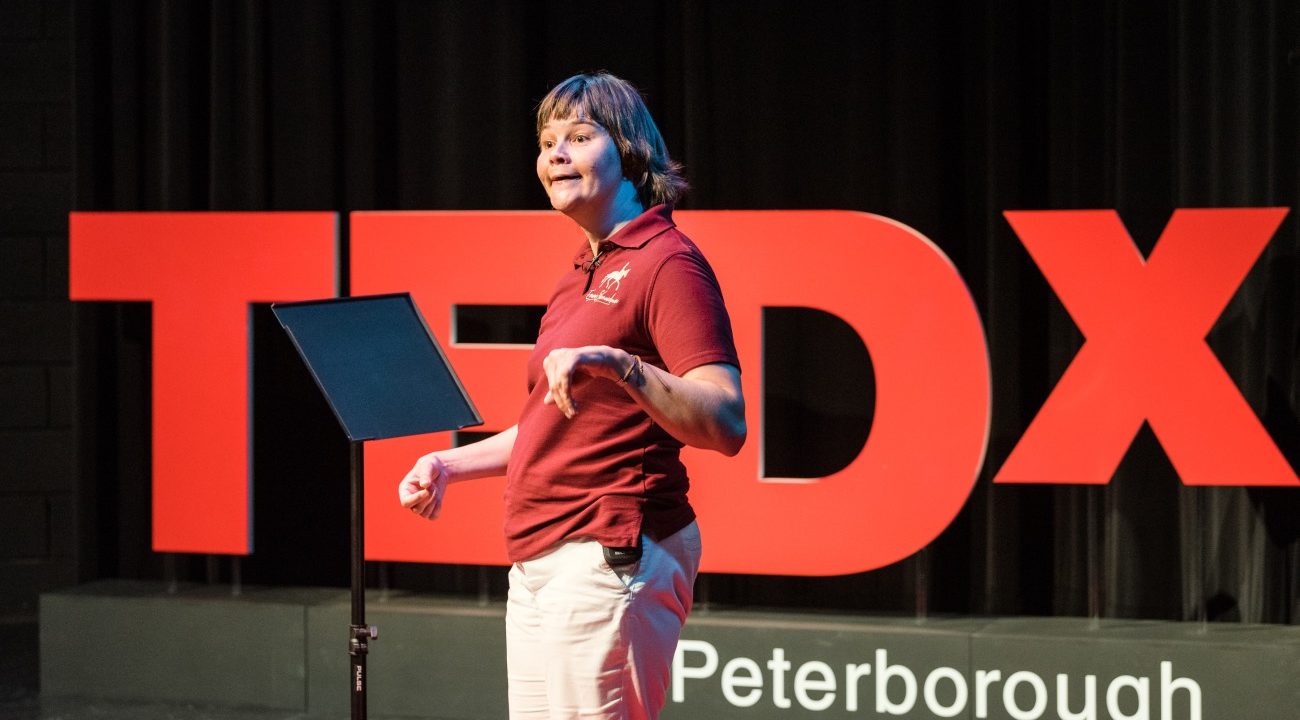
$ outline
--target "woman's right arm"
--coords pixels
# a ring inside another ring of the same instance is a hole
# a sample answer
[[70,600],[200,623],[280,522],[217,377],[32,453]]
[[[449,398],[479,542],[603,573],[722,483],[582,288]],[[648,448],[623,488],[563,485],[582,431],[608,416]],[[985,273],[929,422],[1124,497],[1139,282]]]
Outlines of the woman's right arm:
[[434,452],[421,457],[398,485],[400,505],[431,521],[439,515],[447,484],[486,477],[500,476],[505,474],[517,433],[517,425],[483,440],[456,448]]

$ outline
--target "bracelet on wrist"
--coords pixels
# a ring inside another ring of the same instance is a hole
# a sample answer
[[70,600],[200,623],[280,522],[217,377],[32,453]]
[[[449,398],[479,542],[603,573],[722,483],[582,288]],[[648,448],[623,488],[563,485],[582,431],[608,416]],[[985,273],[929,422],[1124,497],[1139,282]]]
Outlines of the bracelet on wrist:
[[641,385],[642,375],[641,358],[637,355],[632,355],[632,360],[627,369],[617,381],[619,385],[626,385],[630,384],[637,387]]

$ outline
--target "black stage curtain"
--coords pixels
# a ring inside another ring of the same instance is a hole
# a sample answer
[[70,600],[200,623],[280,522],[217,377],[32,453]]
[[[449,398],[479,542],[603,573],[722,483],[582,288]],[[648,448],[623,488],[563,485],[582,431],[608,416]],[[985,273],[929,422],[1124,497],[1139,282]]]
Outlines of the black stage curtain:
[[[837,578],[710,576],[700,586],[706,603],[879,613],[1040,614],[1300,623],[1300,491],[1183,487],[1151,430],[1144,428],[1108,487],[994,486],[990,481],[1082,343],[1082,337],[1001,215],[1007,209],[1117,208],[1143,252],[1149,252],[1175,207],[1287,206],[1293,210],[1209,336],[1210,344],[1292,464],[1300,466],[1300,327],[1297,104],[1300,76],[1300,7],[1296,3],[1090,0],[982,2],[540,2],[76,1],[76,210],[532,209],[546,207],[533,173],[532,108],[551,85],[578,70],[607,69],[639,85],[694,187],[683,207],[697,209],[839,208],[881,213],[918,229],[948,253],[973,291],[986,325],[993,362],[993,423],[986,468],[963,513],[939,539],[912,558],[876,572]],[[159,577],[225,582],[226,560],[157,556],[149,551],[149,312],[144,306],[82,303],[76,314],[79,496],[83,577]],[[239,566],[244,582],[346,584],[346,446],[262,309],[256,311],[256,413],[256,552]],[[865,395],[861,347],[787,320],[781,378],[770,393],[813,436],[773,440],[842,453],[837,429],[871,422],[810,401],[827,378]],[[374,581],[393,588],[501,594],[501,572],[482,568],[382,565]],[[792,267],[813,271],[828,259],[811,237],[791,239]],[[306,504],[284,487],[315,488]]]

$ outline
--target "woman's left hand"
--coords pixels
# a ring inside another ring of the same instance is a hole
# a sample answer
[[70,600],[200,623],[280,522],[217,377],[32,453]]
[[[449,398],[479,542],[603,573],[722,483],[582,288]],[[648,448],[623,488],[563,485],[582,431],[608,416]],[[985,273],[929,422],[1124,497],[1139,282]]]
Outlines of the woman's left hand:
[[602,377],[617,381],[621,376],[618,369],[631,363],[631,356],[624,351],[606,346],[586,346],[578,348],[558,348],[550,352],[543,361],[543,368],[547,375],[548,391],[542,402],[553,404],[568,418],[572,419],[579,410],[572,393],[575,375],[580,371],[595,377]]
[[735,366],[724,363],[705,364],[689,370],[679,377],[648,363],[640,363],[626,351],[606,346],[588,346],[577,348],[561,348],[551,351],[542,362],[547,376],[548,390],[542,402],[555,405],[567,418],[574,418],[579,409],[573,397],[573,383],[578,372],[615,381],[627,379],[632,372],[637,379],[626,384],[628,391],[655,423],[686,445],[716,450],[731,457],[739,451],[747,435],[744,404],[739,371]]

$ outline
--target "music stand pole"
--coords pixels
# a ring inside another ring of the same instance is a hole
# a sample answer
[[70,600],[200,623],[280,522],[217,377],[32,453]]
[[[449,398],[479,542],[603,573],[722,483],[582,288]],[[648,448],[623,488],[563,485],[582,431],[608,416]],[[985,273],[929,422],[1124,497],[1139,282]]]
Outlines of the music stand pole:
[[368,643],[378,638],[377,627],[366,625],[363,478],[363,442],[368,439],[387,439],[469,427],[483,422],[409,293],[273,304],[271,309],[288,334],[349,439],[351,515],[351,617],[349,633],[351,720],[366,720]]
[[363,493],[363,470],[364,464],[363,441],[350,441],[351,545],[351,619],[349,641],[351,701],[351,720],[366,720],[367,715],[366,676],[368,645],[370,640],[377,639],[378,631],[376,627],[366,625],[365,618],[364,504]]

